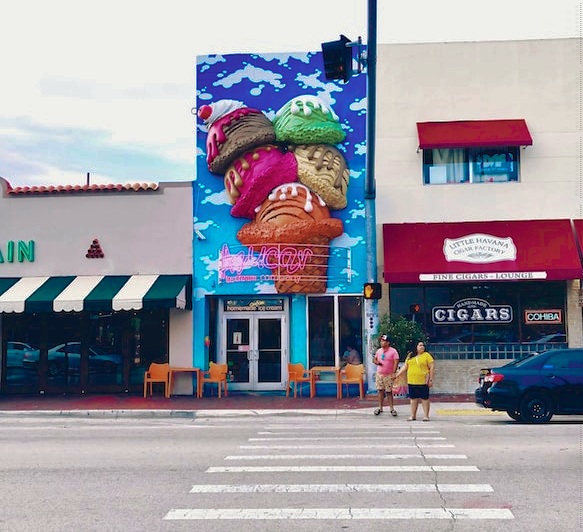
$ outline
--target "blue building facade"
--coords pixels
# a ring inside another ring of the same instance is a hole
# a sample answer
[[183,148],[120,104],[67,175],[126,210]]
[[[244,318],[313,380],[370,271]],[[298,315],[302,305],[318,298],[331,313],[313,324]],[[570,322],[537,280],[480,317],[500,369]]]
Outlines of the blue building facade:
[[287,363],[302,362],[307,368],[316,365],[338,365],[348,347],[362,352],[363,324],[362,290],[366,275],[367,250],[364,201],[366,143],[366,75],[354,76],[345,84],[324,79],[322,52],[305,53],[209,55],[196,58],[196,178],[193,184],[193,265],[194,365],[207,368],[210,361],[228,364],[232,390],[283,390],[287,382]]

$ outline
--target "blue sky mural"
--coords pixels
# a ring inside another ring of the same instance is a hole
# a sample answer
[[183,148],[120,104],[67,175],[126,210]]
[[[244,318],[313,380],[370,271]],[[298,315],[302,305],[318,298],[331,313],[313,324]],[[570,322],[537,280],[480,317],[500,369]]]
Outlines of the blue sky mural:
[[[249,108],[261,111],[272,123],[276,118],[277,111],[296,98],[320,103],[324,111],[329,110],[337,119],[346,138],[334,145],[343,156],[349,170],[349,180],[346,193],[346,207],[330,206],[330,217],[341,221],[342,233],[330,241],[330,258],[328,264],[327,292],[360,293],[365,280],[366,256],[364,194],[366,146],[366,78],[364,74],[354,76],[346,83],[328,81],[324,79],[322,52],[305,53],[211,55],[197,57],[196,89],[197,110],[223,100],[234,100]],[[247,249],[237,237],[237,233],[253,220],[231,215],[231,198],[225,187],[224,172],[210,173],[207,163],[207,127],[202,119],[198,117],[196,136],[196,179],[193,184],[194,204],[194,297],[199,300],[208,294],[273,294],[277,292],[273,280],[269,280],[264,264],[256,261],[253,265],[246,254]],[[247,266],[237,275],[229,275],[229,282],[219,275],[219,266],[221,249],[224,257],[239,258],[239,266]]]

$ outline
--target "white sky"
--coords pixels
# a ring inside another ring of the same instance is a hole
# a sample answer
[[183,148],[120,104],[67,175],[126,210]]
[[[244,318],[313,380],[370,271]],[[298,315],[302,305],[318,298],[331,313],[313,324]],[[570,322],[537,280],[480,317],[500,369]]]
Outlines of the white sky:
[[[84,184],[86,171],[92,173],[92,182],[170,181],[193,178],[195,118],[189,113],[195,102],[195,56],[213,53],[318,51],[322,42],[336,40],[341,33],[355,40],[360,34],[366,42],[368,0],[164,0],[0,0],[0,175],[16,186],[35,184]],[[582,3],[570,0],[378,0],[378,42],[431,42],[581,37]]]

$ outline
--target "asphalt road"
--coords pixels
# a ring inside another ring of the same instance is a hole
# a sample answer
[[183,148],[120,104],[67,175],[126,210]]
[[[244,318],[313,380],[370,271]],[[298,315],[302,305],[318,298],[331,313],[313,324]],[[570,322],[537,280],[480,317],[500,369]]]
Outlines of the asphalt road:
[[431,422],[406,422],[406,407],[399,417],[373,416],[368,409],[337,412],[287,412],[274,415],[249,412],[211,412],[184,418],[144,417],[78,417],[34,415],[0,416],[0,528],[3,532],[68,531],[220,531],[275,530],[343,530],[376,531],[397,527],[411,531],[577,531],[583,528],[583,417],[555,417],[550,424],[539,426],[514,423],[504,414],[451,408],[435,411]]

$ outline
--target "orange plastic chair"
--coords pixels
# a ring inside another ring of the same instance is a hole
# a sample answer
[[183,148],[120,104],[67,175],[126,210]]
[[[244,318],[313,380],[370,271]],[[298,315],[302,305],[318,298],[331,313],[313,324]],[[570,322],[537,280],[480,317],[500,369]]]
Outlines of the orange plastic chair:
[[146,397],[149,389],[150,396],[154,395],[152,387],[154,383],[160,383],[164,384],[164,396],[168,398],[169,388],[169,363],[151,363],[148,370],[144,373],[144,398]]
[[343,370],[341,374],[341,379],[342,384],[346,384],[346,395],[349,396],[348,389],[348,384],[359,384],[360,398],[363,399],[364,395],[364,365],[362,364],[357,365],[347,364]]
[[[297,397],[297,391],[298,383],[303,383],[311,381],[311,371],[305,369],[302,363],[297,363],[293,364],[289,363],[288,366],[288,385],[286,388],[286,396],[287,398],[293,381],[294,385],[294,398]],[[302,388],[300,385],[300,398],[302,394]]]
[[201,398],[204,392],[204,383],[216,383],[218,387],[218,397],[221,398],[221,392],[224,387],[224,394],[226,398],[228,396],[227,377],[228,368],[226,364],[219,364],[211,362],[209,365],[209,370],[203,373],[201,379]]

